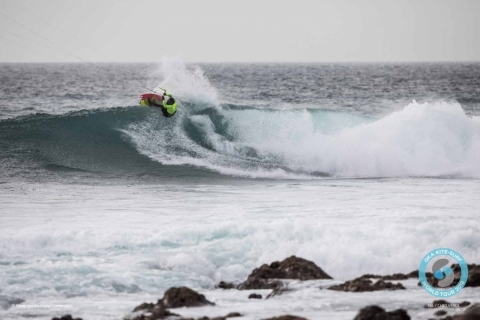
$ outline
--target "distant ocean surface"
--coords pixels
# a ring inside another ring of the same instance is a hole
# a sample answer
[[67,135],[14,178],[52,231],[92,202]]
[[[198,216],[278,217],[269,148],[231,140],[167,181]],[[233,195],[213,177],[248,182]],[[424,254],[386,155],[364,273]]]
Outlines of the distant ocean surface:
[[[433,299],[414,283],[415,294],[375,295],[352,300],[341,296],[302,297],[303,301],[290,302],[283,297],[260,304],[235,293],[214,289],[219,280],[241,282],[255,267],[294,255],[313,261],[337,280],[348,280],[366,273],[385,274],[415,271],[425,253],[437,247],[449,247],[461,253],[469,263],[480,263],[480,63],[298,64],[187,64],[174,58],[155,64],[0,64],[0,319],[47,319],[68,313],[87,319],[120,319],[140,303],[158,300],[170,286],[186,285],[200,291],[218,304],[215,308],[184,311],[186,316],[223,315],[232,311],[244,312],[246,320],[290,313],[311,318],[353,319],[356,311],[374,298],[393,308],[407,303],[414,309],[413,318],[426,318],[423,305]],[[179,99],[179,110],[173,118],[164,119],[159,109],[138,106],[138,95],[158,86],[166,88]],[[27,304],[66,304],[67,308],[12,308],[15,301]],[[479,293],[467,287],[456,299],[478,299]]]

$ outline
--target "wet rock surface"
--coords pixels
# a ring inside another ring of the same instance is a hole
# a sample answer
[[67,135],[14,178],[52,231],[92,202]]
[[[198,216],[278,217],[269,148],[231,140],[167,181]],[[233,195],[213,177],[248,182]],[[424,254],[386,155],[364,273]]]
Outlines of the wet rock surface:
[[240,290],[251,290],[272,289],[277,289],[283,287],[284,285],[282,281],[273,279],[265,279],[249,277],[248,279],[237,287]]
[[[480,287],[480,265],[472,264],[467,264],[468,270],[468,277],[466,282],[465,287]],[[453,271],[454,275],[454,280],[449,287],[453,287],[458,284],[461,277],[461,269],[459,264],[452,264],[451,267]],[[428,282],[434,287],[438,287],[439,280],[435,278],[432,273],[427,273],[426,276]],[[418,283],[419,287],[422,284]]]
[[147,310],[143,313],[138,316],[133,318],[133,320],[153,320],[164,319],[171,316],[178,316],[178,314],[173,313],[166,309],[164,306],[160,305],[156,305],[152,308]]
[[375,283],[371,280],[363,278],[359,278],[349,281],[342,284],[332,286],[327,289],[331,290],[351,292],[362,292],[384,290],[403,290],[406,288],[402,284],[398,283],[394,284],[395,283],[388,282],[381,280],[376,281]]
[[211,305],[215,304],[206,299],[204,295],[200,294],[193,290],[187,287],[172,287],[165,292],[164,297],[157,303],[161,304],[167,308],[193,307],[200,306]]
[[262,320],[309,320],[307,319],[302,317],[291,315],[285,315],[281,316],[275,317],[264,319]]
[[226,289],[234,289],[235,287],[236,286],[232,283],[221,281],[217,286],[217,288]]
[[52,318],[52,320],[83,320],[80,318],[73,318],[70,314],[66,314],[68,315],[65,315],[59,318],[57,317]]
[[[468,264],[468,278],[465,287],[479,287],[480,285],[480,265],[472,264]],[[455,274],[455,279],[460,279],[461,274],[461,270],[459,265],[455,263],[452,267],[452,268]]]
[[355,317],[354,320],[407,320],[411,319],[405,309],[400,309],[389,312],[386,311],[382,308],[378,306],[372,305],[361,309]]
[[276,261],[271,263],[270,265],[265,264],[258,268],[254,269],[245,282],[239,285],[238,289],[242,290],[261,289],[274,289],[283,286],[283,282],[276,280],[279,279],[314,280],[323,279],[333,279],[314,263],[308,260],[294,256],[292,256],[280,262]]
[[[228,318],[241,317],[243,315],[237,312],[233,312],[226,315],[227,316],[219,317],[212,317],[214,318],[204,317],[198,318],[195,320],[227,320]],[[196,319],[190,318],[182,318],[179,320],[194,320]]]
[[171,316],[179,316],[176,314],[171,312],[166,308],[195,307],[209,305],[213,305],[213,303],[207,300],[204,295],[200,294],[193,290],[187,287],[172,287],[165,292],[164,297],[155,304],[151,303],[144,303],[134,308],[133,313],[141,313],[131,318],[127,317],[126,319],[139,320],[151,320],[164,319]]
[[396,273],[392,275],[385,275],[385,276],[370,274],[365,274],[358,278],[363,279],[379,279],[388,281],[395,280],[406,280],[412,278],[418,278],[418,271],[416,270],[406,274],[400,273]]
[[452,318],[455,320],[480,320],[480,303],[477,303],[473,304],[467,308],[465,310],[462,314],[457,315]]

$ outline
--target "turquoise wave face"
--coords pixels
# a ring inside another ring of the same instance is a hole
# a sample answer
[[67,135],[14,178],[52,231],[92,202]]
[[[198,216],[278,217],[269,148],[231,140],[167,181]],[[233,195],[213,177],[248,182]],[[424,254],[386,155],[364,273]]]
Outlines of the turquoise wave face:
[[459,177],[479,177],[480,171],[477,159],[480,152],[480,125],[477,118],[467,116],[459,104],[442,102],[429,104],[411,103],[402,110],[379,119],[341,112],[336,112],[314,108],[294,109],[275,109],[230,105],[211,106],[198,109],[188,103],[183,104],[176,117],[165,119],[157,108],[131,107],[103,109],[74,112],[62,115],[39,114],[0,121],[0,130],[2,175],[7,177],[19,175],[46,176],[53,171],[57,174],[108,174],[126,177],[168,177],[231,176],[253,178],[297,178],[335,177],[346,178],[424,176]]

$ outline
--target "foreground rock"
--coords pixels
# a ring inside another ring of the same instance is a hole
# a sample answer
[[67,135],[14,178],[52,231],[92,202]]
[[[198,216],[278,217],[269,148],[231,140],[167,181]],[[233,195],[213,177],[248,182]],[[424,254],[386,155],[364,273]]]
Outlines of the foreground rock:
[[66,314],[68,315],[65,315],[59,318],[57,317],[52,318],[52,320],[83,320],[80,318],[73,318],[70,314]]
[[316,265],[312,262],[304,259],[292,256],[280,262],[276,261],[269,265],[265,264],[258,268],[254,269],[245,282],[239,285],[238,289],[242,290],[261,289],[274,289],[282,287],[283,283],[277,279],[315,280],[320,279],[333,279]]
[[410,320],[410,317],[407,312],[403,309],[399,309],[391,312],[387,312],[382,308],[378,306],[372,305],[373,306],[368,306],[359,310],[358,314],[355,316],[354,320]]
[[480,320],[480,303],[476,303],[465,309],[465,311],[461,314],[457,315],[452,318],[455,320]]
[[160,303],[167,308],[193,307],[209,305],[215,305],[206,299],[204,295],[200,294],[193,290],[187,287],[172,287],[165,292],[163,299],[159,300],[159,304]]
[[172,313],[165,308],[162,304],[148,304],[144,303],[134,309],[134,313],[135,312],[141,311],[144,312],[132,318],[127,317],[126,319],[137,320],[156,320],[165,319],[171,316],[179,316],[178,314]]
[[371,280],[363,278],[359,278],[346,282],[342,284],[332,286],[327,289],[331,290],[351,292],[363,292],[383,290],[403,290],[406,288],[402,284],[398,283],[395,284],[390,282],[387,282],[383,280],[379,280],[374,283]]
[[167,308],[194,307],[209,305],[215,305],[206,299],[204,295],[200,294],[193,290],[187,287],[172,287],[165,292],[164,297],[155,304],[151,303],[144,303],[134,308],[133,313],[142,312],[138,315],[136,315],[132,318],[128,317],[125,319],[140,320],[151,320],[164,319],[170,316],[178,316],[178,315],[170,312]]
[[443,310],[439,310],[435,312],[434,315],[438,317],[441,316],[446,315],[447,313],[447,311]]
[[291,315],[284,315],[282,316],[269,318],[267,319],[262,319],[265,320],[309,320],[307,319],[302,317]]

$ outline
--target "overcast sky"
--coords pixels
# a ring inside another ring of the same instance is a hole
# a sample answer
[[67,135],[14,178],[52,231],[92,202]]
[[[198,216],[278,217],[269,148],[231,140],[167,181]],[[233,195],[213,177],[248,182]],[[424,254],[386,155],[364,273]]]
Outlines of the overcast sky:
[[[180,56],[190,62],[338,62],[411,61],[480,61],[480,0],[244,0],[0,0],[0,62],[81,61],[73,55],[88,61],[141,61],[158,62],[165,56]],[[33,30],[36,34],[20,25]]]

